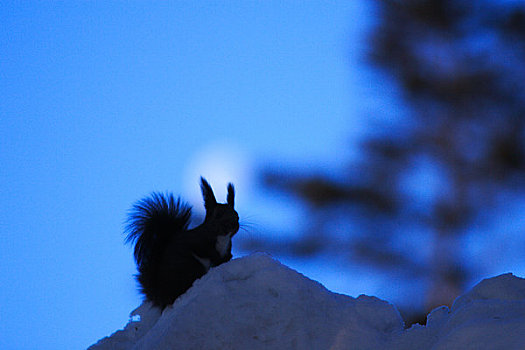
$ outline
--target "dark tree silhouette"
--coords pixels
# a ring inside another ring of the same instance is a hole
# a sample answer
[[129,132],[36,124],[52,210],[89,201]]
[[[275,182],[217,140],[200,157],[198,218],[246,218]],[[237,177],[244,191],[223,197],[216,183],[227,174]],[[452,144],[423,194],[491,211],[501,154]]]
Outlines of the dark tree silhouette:
[[[376,1],[378,21],[370,37],[369,61],[397,84],[408,110],[402,117],[391,111],[396,121],[374,126],[360,144],[363,157],[349,166],[350,171],[334,176],[311,168],[301,173],[292,173],[270,167],[263,170],[263,180],[268,187],[293,194],[310,209],[311,228],[301,238],[289,244],[287,253],[305,255],[343,253],[379,268],[398,269],[415,278],[428,280],[427,310],[439,305],[448,304],[462,291],[466,280],[476,267],[464,265],[459,239],[480,230],[492,211],[494,201],[500,193],[518,194],[525,185],[525,6],[516,2],[438,0],[402,0],[396,1]],[[417,233],[432,237],[430,246],[410,250],[397,242]],[[334,244],[325,224],[335,222],[346,229],[347,249],[341,250],[341,238]],[[494,243],[498,242],[497,232],[493,232]]]

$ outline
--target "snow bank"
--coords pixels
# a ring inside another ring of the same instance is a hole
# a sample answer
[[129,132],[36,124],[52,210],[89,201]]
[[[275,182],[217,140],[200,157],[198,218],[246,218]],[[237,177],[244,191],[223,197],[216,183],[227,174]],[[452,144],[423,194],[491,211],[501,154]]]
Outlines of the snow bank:
[[492,278],[483,280],[470,291],[456,299],[450,311],[447,307],[441,307],[434,310],[427,316],[427,327],[415,326],[405,332],[397,339],[396,348],[401,349],[430,349],[434,350],[457,349],[525,349],[525,279],[516,277],[509,273]]
[[362,296],[355,298],[330,292],[319,283],[311,280],[264,254],[254,254],[214,268],[162,313],[145,302],[133,312],[131,320],[126,327],[92,346],[90,350],[147,349],[372,349],[525,349],[525,280],[507,274],[483,281],[468,293],[458,298],[450,310],[445,307],[434,310],[428,317],[427,326],[416,326],[404,331],[402,319],[393,305],[374,297]]

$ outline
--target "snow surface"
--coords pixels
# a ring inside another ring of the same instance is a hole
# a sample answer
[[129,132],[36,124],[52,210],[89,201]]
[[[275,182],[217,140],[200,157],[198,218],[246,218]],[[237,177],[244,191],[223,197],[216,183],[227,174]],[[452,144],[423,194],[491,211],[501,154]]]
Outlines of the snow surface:
[[466,294],[457,298],[450,310],[446,307],[437,308],[428,315],[426,326],[417,325],[405,331],[401,316],[394,306],[377,298],[362,295],[356,298],[330,292],[320,284],[283,265],[265,254],[258,253],[232,261],[212,269],[162,313],[146,302],[132,312],[130,321],[125,328],[91,346],[89,350],[150,349],[320,349],[492,349],[525,349],[525,279],[506,274],[483,281]]

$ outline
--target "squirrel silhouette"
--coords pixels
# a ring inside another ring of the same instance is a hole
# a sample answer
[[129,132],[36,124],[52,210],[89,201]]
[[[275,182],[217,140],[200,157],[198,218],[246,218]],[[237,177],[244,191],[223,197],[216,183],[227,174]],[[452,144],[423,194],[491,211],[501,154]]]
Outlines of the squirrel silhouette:
[[201,176],[201,188],[206,212],[204,222],[193,229],[188,229],[191,217],[191,207],[171,193],[164,194],[156,192],[134,204],[130,211],[125,232],[127,233],[126,242],[134,245],[134,256],[138,271],[136,276],[142,294],[155,306],[163,309],[188,290],[196,279],[200,278],[212,267],[217,266],[231,259],[231,239],[239,229],[239,217],[234,208],[234,199],[235,193],[233,185],[229,183],[227,189],[227,204],[217,203],[212,188],[205,179]]

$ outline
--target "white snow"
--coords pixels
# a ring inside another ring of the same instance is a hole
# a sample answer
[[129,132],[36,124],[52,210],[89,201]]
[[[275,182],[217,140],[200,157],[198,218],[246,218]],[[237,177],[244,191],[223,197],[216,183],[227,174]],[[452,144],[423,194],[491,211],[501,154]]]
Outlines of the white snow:
[[443,307],[434,310],[428,315],[427,326],[415,326],[405,331],[403,321],[394,306],[377,298],[362,295],[356,298],[330,292],[320,284],[281,264],[267,255],[259,253],[231,261],[211,270],[162,313],[145,302],[134,311],[126,327],[92,346],[90,350],[152,349],[363,349],[525,349],[525,280],[508,274],[485,280],[455,301],[451,309]]
[[525,279],[516,277],[511,274],[506,274],[484,280],[477,285],[470,291],[456,299],[450,311],[445,307],[435,309],[427,317],[427,327],[412,327],[400,338],[397,348],[402,349],[416,349],[408,346],[416,341],[422,346],[418,348],[441,349],[525,349]]

